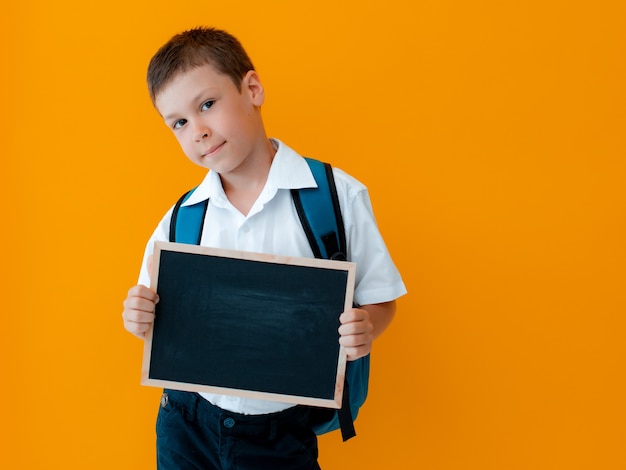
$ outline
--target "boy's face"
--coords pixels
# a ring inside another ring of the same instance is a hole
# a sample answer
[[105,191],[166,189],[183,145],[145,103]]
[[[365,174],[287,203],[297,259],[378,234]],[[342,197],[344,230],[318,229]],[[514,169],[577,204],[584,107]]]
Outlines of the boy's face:
[[240,92],[229,76],[219,73],[211,65],[205,65],[177,75],[156,97],[155,105],[167,125],[174,133],[184,152],[191,161],[203,167],[212,169],[223,175],[236,170],[268,144],[261,120],[260,107],[264,99],[263,89],[256,73],[251,70],[242,80]]

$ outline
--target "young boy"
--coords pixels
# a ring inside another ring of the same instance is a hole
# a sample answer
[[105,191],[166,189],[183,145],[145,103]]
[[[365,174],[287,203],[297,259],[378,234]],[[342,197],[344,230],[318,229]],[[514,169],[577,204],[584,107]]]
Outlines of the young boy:
[[[262,83],[249,58],[239,42],[226,32],[210,28],[198,28],[174,36],[153,56],[148,69],[148,85],[152,102],[190,160],[210,171],[185,205],[209,199],[201,245],[290,256],[314,257],[294,206],[290,189],[317,186],[305,160],[281,141],[267,138],[261,116],[264,93]],[[163,395],[157,421],[157,458],[159,468],[317,469],[317,439],[309,423],[309,408],[291,404],[203,393],[193,393],[167,390]],[[350,361],[370,354],[373,342],[391,322],[395,311],[395,299],[407,292],[377,228],[366,187],[340,170],[333,169],[346,234],[348,257],[357,267],[354,301],[361,307],[347,310],[340,316],[339,341],[346,349]],[[154,241],[168,239],[171,209],[161,221],[147,244],[138,284],[130,289],[124,302],[123,323],[129,332],[141,338],[151,326],[158,297],[149,287],[149,269]]]

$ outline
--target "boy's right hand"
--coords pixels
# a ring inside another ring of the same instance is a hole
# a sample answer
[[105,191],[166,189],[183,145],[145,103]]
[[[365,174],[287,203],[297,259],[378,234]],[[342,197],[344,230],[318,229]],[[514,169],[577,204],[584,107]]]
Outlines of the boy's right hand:
[[127,297],[123,302],[124,310],[122,315],[125,329],[139,338],[144,339],[146,333],[151,327],[155,317],[155,307],[159,300],[158,296],[154,291],[143,285],[136,285],[129,290]]

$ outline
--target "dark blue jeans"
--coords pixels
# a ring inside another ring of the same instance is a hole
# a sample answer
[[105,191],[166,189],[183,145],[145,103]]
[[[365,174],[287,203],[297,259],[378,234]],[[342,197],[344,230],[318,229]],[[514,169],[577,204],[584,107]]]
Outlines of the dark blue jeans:
[[263,415],[243,415],[220,409],[195,393],[165,390],[162,398],[156,425],[157,435],[157,466],[159,470],[209,469],[232,470],[284,469],[295,470],[310,470],[319,469],[317,439],[309,424],[310,411],[307,407],[297,406],[278,413]]

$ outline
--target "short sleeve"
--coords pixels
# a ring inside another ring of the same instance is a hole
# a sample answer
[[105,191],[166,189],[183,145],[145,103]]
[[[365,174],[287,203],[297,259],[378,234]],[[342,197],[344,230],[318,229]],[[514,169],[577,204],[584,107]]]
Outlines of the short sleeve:
[[356,264],[355,302],[360,305],[373,304],[395,300],[407,292],[399,272],[395,265],[379,230],[373,211],[367,188],[361,183],[341,170],[333,169],[346,232],[348,259]]

